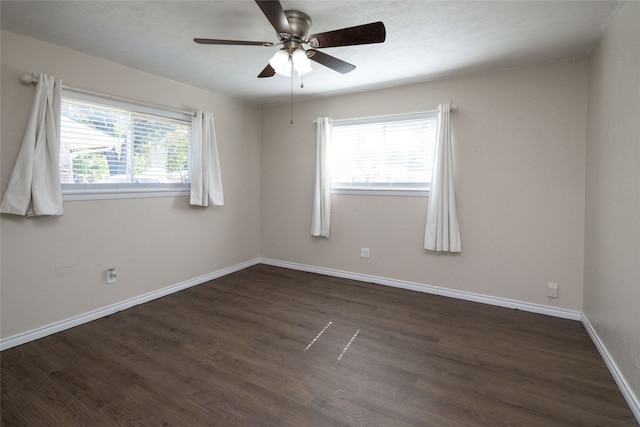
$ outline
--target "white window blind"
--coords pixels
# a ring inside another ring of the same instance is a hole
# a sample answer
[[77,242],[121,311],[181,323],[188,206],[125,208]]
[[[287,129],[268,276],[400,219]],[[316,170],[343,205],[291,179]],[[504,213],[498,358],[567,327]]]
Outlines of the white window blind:
[[412,190],[425,191],[429,189],[435,148],[436,122],[437,114],[434,112],[364,119],[333,121],[332,149],[332,188],[339,190]]
[[[139,192],[173,189],[188,189],[191,139],[191,121],[186,117],[182,119],[175,118],[175,113],[160,110],[149,112],[136,111],[135,105],[128,106],[119,101],[117,106],[97,102],[62,96],[60,172],[63,191],[81,189],[86,191]],[[141,110],[150,110],[147,106]]]

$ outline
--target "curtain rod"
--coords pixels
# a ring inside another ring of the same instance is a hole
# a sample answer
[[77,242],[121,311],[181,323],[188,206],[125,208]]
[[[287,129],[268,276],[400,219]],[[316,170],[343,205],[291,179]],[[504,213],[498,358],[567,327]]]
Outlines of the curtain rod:
[[[71,91],[81,93],[87,95],[97,96],[111,99],[117,101],[125,102],[140,105],[146,107],[160,109],[182,114],[193,116],[197,113],[193,111],[186,111],[158,105],[146,103],[99,92],[62,85],[62,88]],[[33,74],[23,74],[20,79],[22,83],[29,84],[37,84],[40,79]]]
[[[414,112],[402,113],[386,115],[371,116],[363,117],[352,118],[336,119],[331,120],[337,122],[343,121],[358,120],[363,120],[383,118],[403,116],[415,114],[421,114],[437,112],[437,109],[433,109],[431,110],[420,111]],[[451,103],[450,106],[450,112],[456,112],[458,109],[458,105]],[[315,118],[312,123],[316,125],[317,121]]]

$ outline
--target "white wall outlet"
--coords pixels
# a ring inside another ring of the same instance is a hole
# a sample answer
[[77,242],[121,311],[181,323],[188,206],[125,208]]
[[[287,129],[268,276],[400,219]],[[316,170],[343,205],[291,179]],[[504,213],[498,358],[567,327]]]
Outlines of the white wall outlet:
[[559,285],[556,283],[549,282],[548,284],[547,295],[548,297],[553,298],[558,298],[558,291]]
[[370,256],[370,249],[368,248],[361,248],[360,256],[363,258],[369,258]]
[[106,282],[107,284],[111,284],[116,282],[116,268],[108,268],[106,274]]

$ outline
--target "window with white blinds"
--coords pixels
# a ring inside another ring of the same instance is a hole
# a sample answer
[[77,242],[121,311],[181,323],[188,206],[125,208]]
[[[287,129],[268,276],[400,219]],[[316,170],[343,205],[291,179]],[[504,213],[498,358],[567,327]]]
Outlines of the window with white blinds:
[[191,137],[191,118],[180,113],[104,99],[79,94],[73,97],[63,95],[61,116],[60,173],[64,193],[134,193],[180,191],[188,191]]
[[430,185],[436,136],[437,113],[433,112],[363,119],[334,121],[331,148],[331,162],[332,188],[338,192],[350,192],[390,190],[399,191],[427,191]]

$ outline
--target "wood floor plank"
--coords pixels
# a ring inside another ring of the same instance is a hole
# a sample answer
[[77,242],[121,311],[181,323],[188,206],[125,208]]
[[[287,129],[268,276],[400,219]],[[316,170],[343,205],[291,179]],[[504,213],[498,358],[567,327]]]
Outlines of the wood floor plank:
[[587,333],[579,322],[321,275],[262,265],[258,265],[1,353],[1,426],[104,425],[169,426],[457,426],[633,426],[637,423]]

